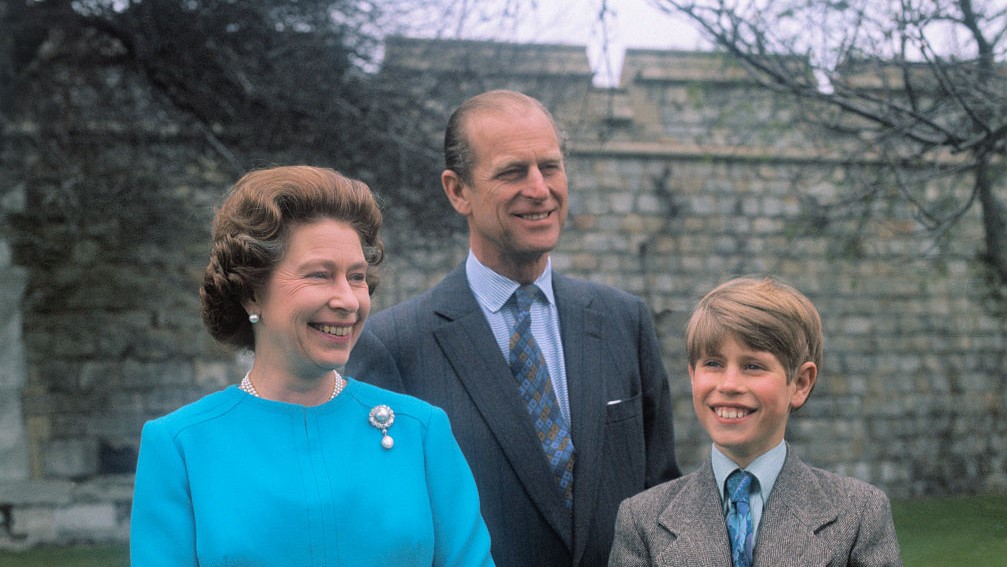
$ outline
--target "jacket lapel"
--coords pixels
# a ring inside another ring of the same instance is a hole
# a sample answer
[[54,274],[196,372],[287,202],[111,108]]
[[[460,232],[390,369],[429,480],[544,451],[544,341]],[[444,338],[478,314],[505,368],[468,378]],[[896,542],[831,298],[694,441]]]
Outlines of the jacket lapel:
[[806,465],[797,457],[792,448],[788,445],[787,456],[777,482],[766,504],[765,511],[760,524],[754,560],[756,565],[772,565],[781,558],[793,558],[793,564],[806,565],[824,565],[828,563],[832,552],[827,543],[817,536],[820,529],[838,518],[838,511],[833,503],[832,496],[821,486],[819,481]]
[[[530,419],[518,392],[515,380],[503,358],[489,326],[468,285],[463,264],[447,276],[434,297],[435,312],[446,321],[434,330],[434,337],[447,360],[488,426],[526,491],[541,513],[572,549],[572,520],[566,510]],[[472,368],[484,369],[480,372],[472,372]]]
[[[788,445],[788,453],[782,470],[766,504],[758,531],[754,560],[754,566],[791,565],[828,565],[832,551],[817,534],[821,528],[837,520],[838,512],[831,497],[804,463],[800,461]],[[655,550],[657,566],[671,566],[720,567],[731,564],[729,544],[719,489],[714,478],[711,462],[708,458],[701,468],[672,499],[658,518],[658,522],[670,535],[671,542],[662,550]]]
[[[557,304],[567,377],[568,394],[572,425],[571,432],[576,453],[574,476],[574,512],[579,517],[593,517],[599,492],[597,485],[600,474],[577,474],[578,471],[596,471],[601,465],[601,445],[604,439],[605,413],[605,394],[604,379],[599,370],[605,368],[602,359],[602,314],[590,308],[590,298],[579,296],[568,278],[554,274],[553,283]],[[591,522],[577,522],[578,533],[574,534],[576,564],[586,546]]]
[[700,469],[676,495],[658,518],[658,523],[672,535],[672,541],[664,550],[656,551],[656,564],[661,566],[720,567],[731,564],[730,549],[720,496],[713,473],[709,457]]

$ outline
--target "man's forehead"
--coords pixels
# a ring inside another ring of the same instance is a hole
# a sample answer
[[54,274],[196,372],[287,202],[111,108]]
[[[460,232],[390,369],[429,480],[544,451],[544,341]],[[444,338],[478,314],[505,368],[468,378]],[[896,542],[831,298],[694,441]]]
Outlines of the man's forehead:
[[[508,116],[498,114],[494,116],[487,115],[481,120],[474,120],[469,123],[469,138],[471,149],[478,158],[483,154],[492,158],[493,162],[508,161],[540,161],[544,159],[562,159],[562,152],[558,135],[551,123],[542,115],[542,121],[533,124],[528,121],[516,122],[514,115]],[[527,118],[527,115],[519,115],[520,118]],[[534,159],[529,156],[536,153]]]

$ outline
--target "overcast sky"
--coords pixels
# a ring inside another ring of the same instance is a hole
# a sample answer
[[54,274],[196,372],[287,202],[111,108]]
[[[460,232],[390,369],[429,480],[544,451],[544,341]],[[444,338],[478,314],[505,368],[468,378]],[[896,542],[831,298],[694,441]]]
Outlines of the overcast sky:
[[[674,18],[652,6],[647,0],[607,0],[606,5],[609,12],[606,28],[609,49],[608,70],[601,63],[601,53],[606,37],[598,20],[602,0],[538,0],[542,13],[542,35],[546,35],[553,26],[558,30],[563,42],[582,43],[588,46],[589,56],[598,76],[596,82],[609,85],[617,82],[625,48],[697,49],[702,46],[699,36],[687,21],[681,18]],[[535,29],[530,29],[528,39],[535,40]],[[608,79],[607,74],[612,74],[613,79]]]
[[[520,2],[525,11],[519,15],[520,25],[516,27],[502,26],[497,18],[482,26],[469,24],[460,32],[462,37],[469,39],[494,39],[523,42],[577,44],[586,46],[598,84],[617,84],[625,48],[692,49],[705,48],[698,34],[685,19],[672,17],[652,6],[649,0],[607,0],[606,26],[602,26],[598,17],[604,0],[534,0],[535,10],[527,9],[531,2]],[[607,69],[601,56],[603,47],[607,42],[609,54]]]
[[[622,47],[695,48],[699,37],[685,20],[674,18],[654,7],[649,0],[606,0],[610,39]],[[600,40],[598,16],[603,0],[537,0],[539,14],[528,24],[526,40],[538,35],[570,38],[565,42],[592,42]]]

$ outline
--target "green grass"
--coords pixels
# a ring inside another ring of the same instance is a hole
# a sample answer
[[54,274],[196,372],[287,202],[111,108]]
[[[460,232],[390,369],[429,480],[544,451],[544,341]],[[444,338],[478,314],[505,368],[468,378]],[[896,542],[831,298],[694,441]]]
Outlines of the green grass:
[[[904,563],[908,567],[1007,566],[1007,495],[978,497],[901,500],[893,501],[893,513]],[[48,547],[22,552],[0,552],[0,567],[128,567],[128,546],[124,545],[58,548]]]
[[0,552],[0,567],[129,567],[129,556],[127,544],[116,545],[75,547],[45,547],[22,552]]
[[1007,495],[994,496],[893,501],[893,513],[904,564],[908,567],[1007,566]]

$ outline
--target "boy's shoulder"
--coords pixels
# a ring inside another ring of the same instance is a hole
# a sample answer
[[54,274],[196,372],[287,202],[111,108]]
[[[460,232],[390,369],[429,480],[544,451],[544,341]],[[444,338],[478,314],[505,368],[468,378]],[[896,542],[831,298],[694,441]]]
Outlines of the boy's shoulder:
[[[867,502],[887,503],[887,495],[879,488],[865,481],[836,473],[810,465],[801,460],[791,448],[774,486],[770,499],[784,499],[789,507],[821,508],[825,502],[831,502],[836,508],[859,507]],[[697,470],[678,478],[657,485],[626,499],[625,505],[637,514],[658,513],[666,509],[674,502],[677,509],[685,508],[706,507],[702,503],[719,494],[709,458]]]
[[651,515],[656,516],[669,507],[675,502],[674,510],[679,511],[686,509],[690,514],[697,512],[696,507],[710,501],[709,495],[717,495],[712,473],[707,462],[697,470],[682,476],[651,487],[625,500],[623,504],[627,509],[632,509],[634,514],[644,516]]
[[[863,480],[839,474],[810,465],[801,460],[791,448],[770,497],[785,498],[791,506],[820,506],[823,500],[828,501],[841,508],[847,506],[856,501],[887,501],[887,495],[879,488]],[[683,476],[652,487],[628,499],[627,506],[640,510],[662,511],[674,500],[679,506],[689,500],[701,501],[713,495],[719,494],[713,474],[711,464],[708,459],[696,470]]]
[[822,561],[802,561],[802,564],[825,564],[827,557],[852,557],[871,558],[860,564],[900,566],[899,551],[889,499],[881,489],[859,479],[838,474],[806,464],[788,454],[787,461],[766,501],[760,526],[760,534],[770,534],[760,546],[760,563],[774,565],[789,564],[795,547],[803,545],[808,549],[817,548]]
[[807,464],[795,457],[791,467],[785,467],[781,473],[781,477],[777,482],[788,486],[791,480],[795,480],[801,485],[812,486],[812,478],[814,488],[823,493],[831,496],[833,501],[856,500],[867,498],[879,498],[887,500],[887,496],[881,489],[866,481],[853,477],[843,475]]

